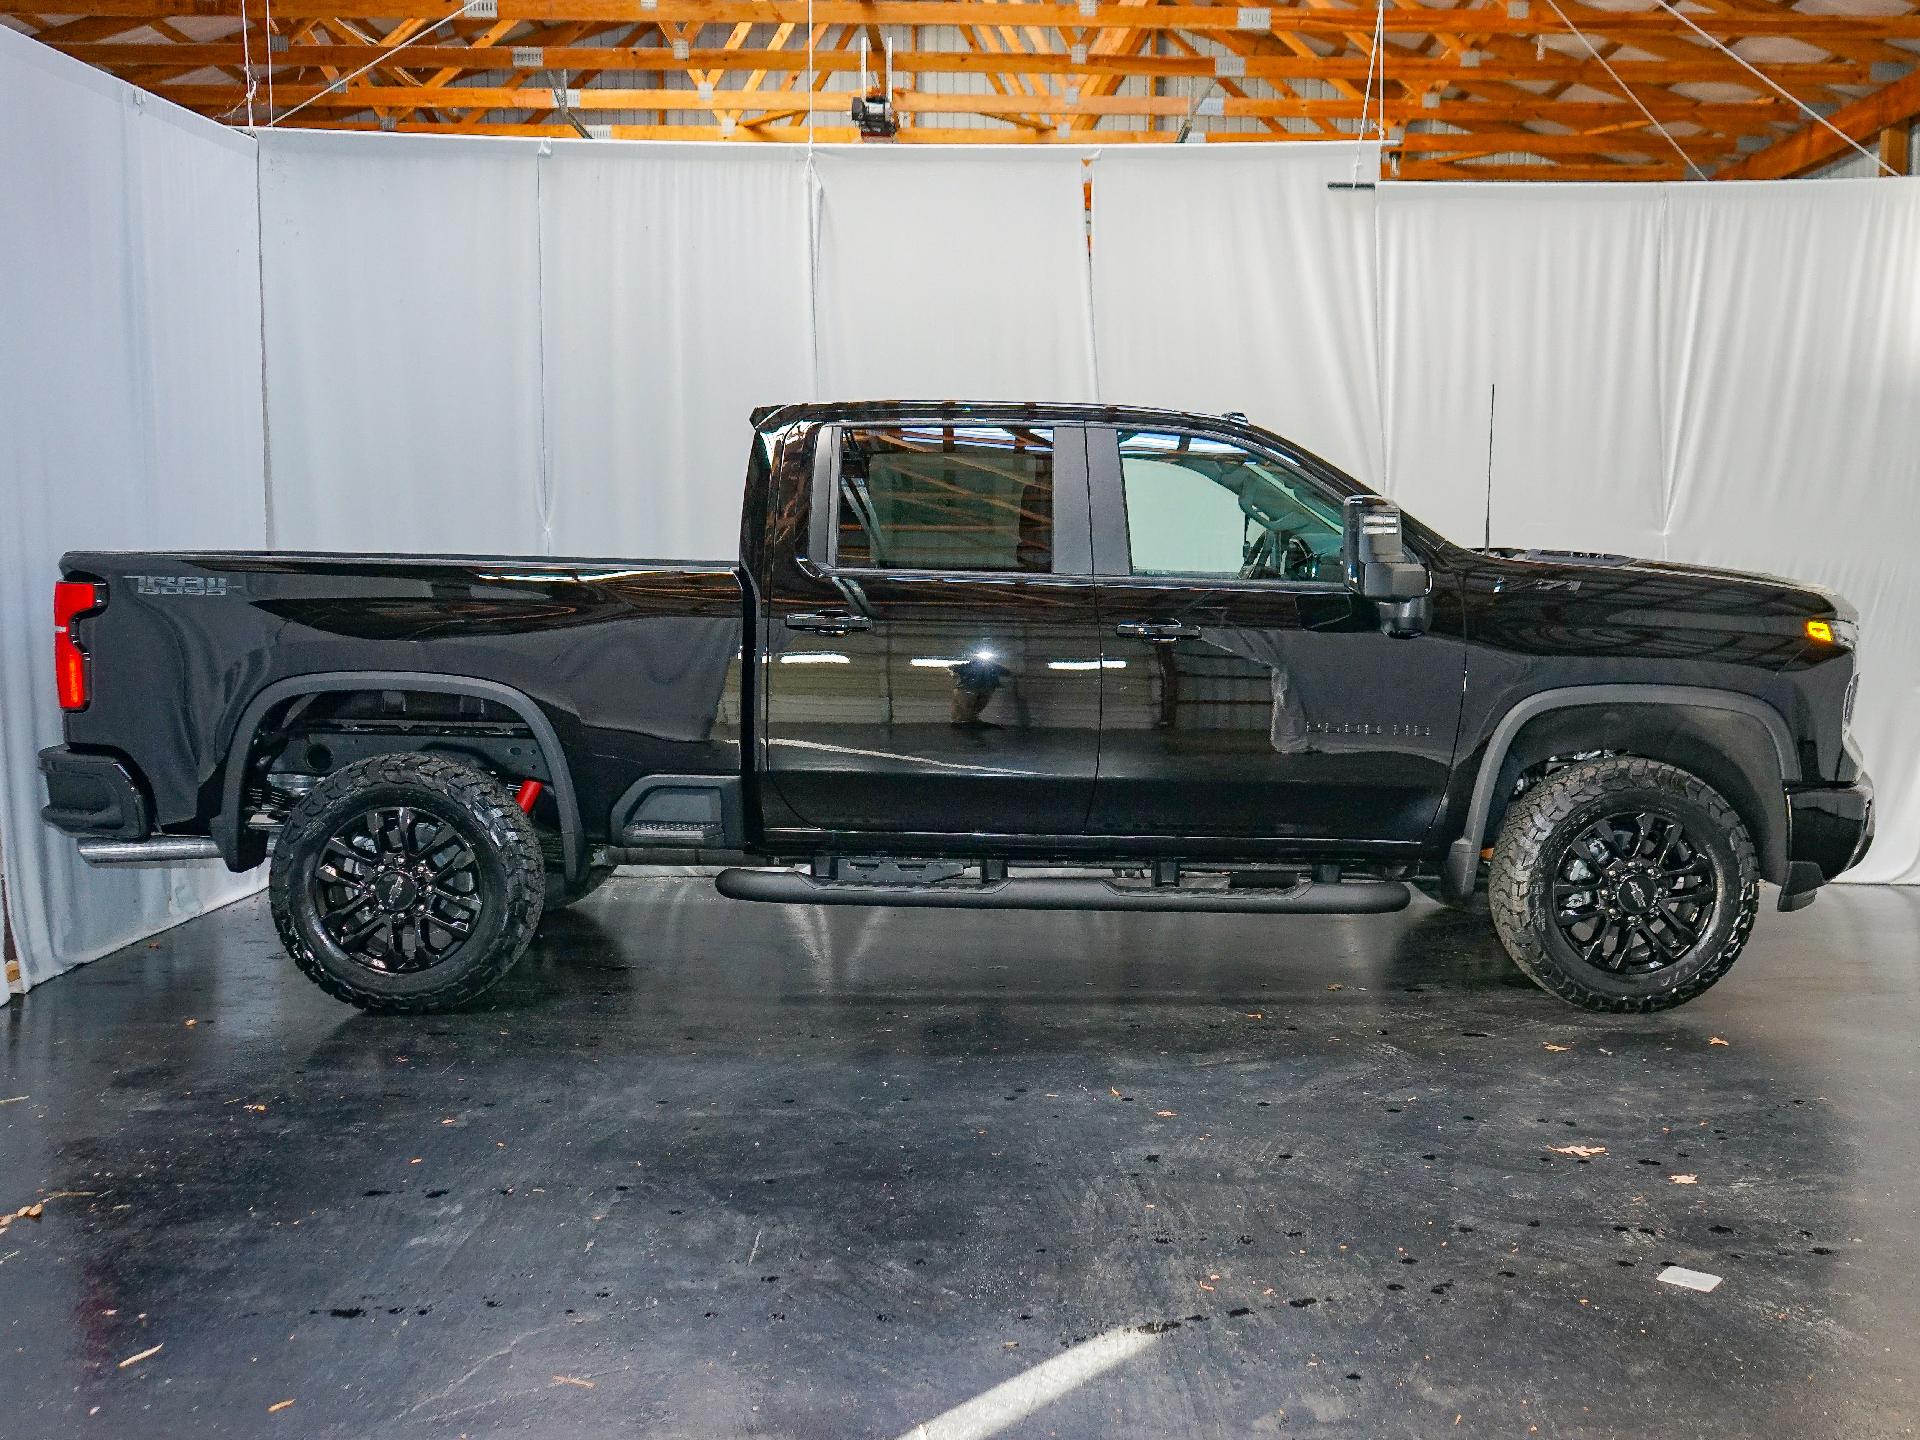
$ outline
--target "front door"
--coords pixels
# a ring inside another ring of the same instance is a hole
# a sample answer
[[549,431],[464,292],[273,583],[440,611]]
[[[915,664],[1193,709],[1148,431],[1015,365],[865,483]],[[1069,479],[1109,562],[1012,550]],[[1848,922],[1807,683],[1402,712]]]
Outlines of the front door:
[[1102,749],[1091,828],[1098,833],[1276,840],[1420,841],[1434,817],[1447,781],[1460,710],[1464,656],[1459,639],[1435,633],[1402,640],[1381,633],[1375,605],[1346,591],[1341,570],[1341,495],[1291,458],[1207,434],[1092,427],[1088,432],[1106,667]]
[[969,420],[823,427],[813,504],[830,509],[832,526],[813,526],[830,554],[786,573],[768,600],[769,663],[765,667],[767,770],[777,798],[799,825],[826,831],[988,835],[1079,834],[1092,802],[1100,710],[1101,642],[1091,571],[1084,433],[1078,425],[987,424]]

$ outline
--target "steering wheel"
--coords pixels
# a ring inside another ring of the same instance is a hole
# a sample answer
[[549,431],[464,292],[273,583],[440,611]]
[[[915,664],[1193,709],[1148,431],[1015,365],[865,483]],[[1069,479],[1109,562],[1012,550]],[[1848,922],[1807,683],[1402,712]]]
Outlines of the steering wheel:
[[1295,580],[1310,580],[1318,578],[1319,557],[1298,534],[1288,536],[1284,544],[1280,570],[1283,578]]

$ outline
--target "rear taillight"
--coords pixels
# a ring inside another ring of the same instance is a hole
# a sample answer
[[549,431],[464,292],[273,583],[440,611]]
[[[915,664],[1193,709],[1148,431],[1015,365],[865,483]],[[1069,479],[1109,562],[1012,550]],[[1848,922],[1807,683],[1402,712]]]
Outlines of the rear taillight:
[[100,608],[104,602],[103,587],[84,582],[58,582],[54,590],[55,643],[54,648],[57,687],[60,705],[65,712],[85,709],[90,699],[90,671],[87,656],[74,641],[71,630],[73,620]]

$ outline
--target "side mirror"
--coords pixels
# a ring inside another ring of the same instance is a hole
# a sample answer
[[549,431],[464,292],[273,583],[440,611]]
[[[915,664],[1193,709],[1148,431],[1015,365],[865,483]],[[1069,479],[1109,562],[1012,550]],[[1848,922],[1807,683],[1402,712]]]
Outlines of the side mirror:
[[1431,609],[1427,598],[1431,582],[1425,566],[1408,555],[1403,543],[1401,511],[1394,503],[1379,496],[1361,495],[1347,498],[1343,507],[1343,559],[1347,586],[1354,594],[1380,604],[1383,631],[1402,638],[1423,632]]

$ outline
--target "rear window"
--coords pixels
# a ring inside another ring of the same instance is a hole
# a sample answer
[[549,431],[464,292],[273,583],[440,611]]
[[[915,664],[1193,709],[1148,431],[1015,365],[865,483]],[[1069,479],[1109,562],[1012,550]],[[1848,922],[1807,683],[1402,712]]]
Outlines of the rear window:
[[837,564],[852,568],[1044,573],[1053,569],[1053,436],[1051,428],[931,425],[849,427],[842,432],[839,479]]

